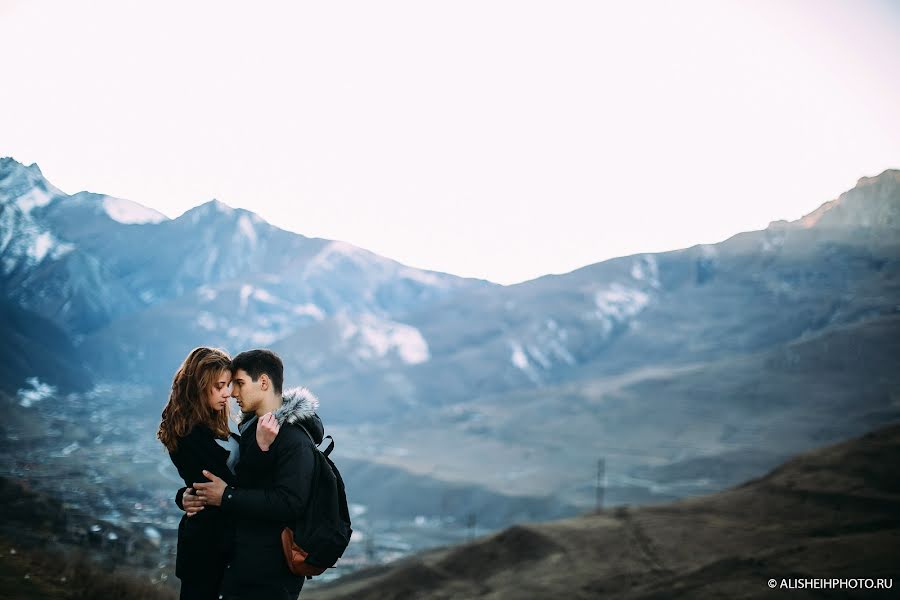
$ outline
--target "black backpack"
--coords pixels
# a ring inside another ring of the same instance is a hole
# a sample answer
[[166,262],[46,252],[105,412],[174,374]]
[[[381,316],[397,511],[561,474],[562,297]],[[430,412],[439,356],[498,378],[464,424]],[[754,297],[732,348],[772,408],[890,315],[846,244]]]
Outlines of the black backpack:
[[285,527],[281,535],[282,545],[289,570],[295,575],[310,578],[323,573],[326,569],[334,566],[348,546],[352,533],[344,483],[338,469],[329,457],[335,443],[331,436],[325,436],[332,441],[324,451],[318,448],[308,430],[298,423],[294,423],[307,434],[315,447],[315,464],[310,495],[306,509],[293,528]]

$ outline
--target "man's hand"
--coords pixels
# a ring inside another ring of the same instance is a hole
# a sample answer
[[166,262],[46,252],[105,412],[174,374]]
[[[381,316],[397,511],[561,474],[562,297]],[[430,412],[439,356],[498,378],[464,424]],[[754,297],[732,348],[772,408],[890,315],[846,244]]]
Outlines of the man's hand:
[[225,481],[208,471],[204,470],[201,473],[211,481],[207,483],[195,483],[194,488],[204,505],[220,506],[222,497],[227,485]]
[[273,414],[269,411],[260,419],[256,429],[256,440],[259,447],[263,452],[267,452],[278,434],[280,429],[279,425]]
[[182,506],[188,517],[190,517],[203,510],[204,506],[202,501],[194,492],[196,491],[192,488],[187,488],[182,497]]

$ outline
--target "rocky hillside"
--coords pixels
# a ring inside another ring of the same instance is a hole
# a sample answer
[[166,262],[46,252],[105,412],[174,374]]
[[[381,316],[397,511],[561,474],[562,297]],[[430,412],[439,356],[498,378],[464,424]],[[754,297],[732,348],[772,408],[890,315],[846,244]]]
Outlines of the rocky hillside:
[[[516,526],[472,543],[431,552],[387,566],[353,574],[334,584],[304,591],[304,599],[325,599],[552,598],[765,598],[787,593],[800,598],[825,597],[822,590],[770,590],[768,582],[809,578],[893,578],[896,587],[900,573],[896,559],[900,551],[900,486],[895,465],[900,464],[900,425],[893,425],[853,440],[796,457],[765,476],[717,494],[672,503],[636,508],[623,507],[548,524]],[[873,590],[871,597],[888,597],[897,592]],[[847,590],[832,595],[845,598]]]

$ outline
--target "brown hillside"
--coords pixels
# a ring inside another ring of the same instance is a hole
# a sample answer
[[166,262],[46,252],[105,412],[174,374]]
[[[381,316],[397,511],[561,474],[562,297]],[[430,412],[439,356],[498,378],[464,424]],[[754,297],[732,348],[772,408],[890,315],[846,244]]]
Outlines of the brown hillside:
[[[801,590],[769,590],[769,578],[894,578],[900,587],[900,503],[900,425],[894,425],[850,441],[799,456],[761,478],[718,494],[657,506],[622,508],[546,524],[518,526],[465,545],[435,551],[385,567],[356,573],[330,585],[304,591],[304,599],[499,598],[757,598],[789,593],[792,598],[845,597],[848,591]],[[871,597],[890,597],[896,590],[872,590]],[[866,593],[857,591],[850,597],[866,597]]]

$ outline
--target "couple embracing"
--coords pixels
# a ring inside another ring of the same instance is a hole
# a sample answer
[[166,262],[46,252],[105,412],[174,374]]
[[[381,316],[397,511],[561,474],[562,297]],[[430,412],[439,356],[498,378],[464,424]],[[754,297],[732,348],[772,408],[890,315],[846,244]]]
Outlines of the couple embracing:
[[[258,349],[240,353],[232,359],[220,349],[201,347],[190,352],[173,379],[171,394],[164,409],[158,433],[186,486],[177,492],[176,501],[185,512],[179,525],[175,575],[181,580],[181,600],[297,599],[305,578],[291,573],[282,547],[281,532],[301,520],[313,491],[317,446],[323,440],[324,428],[316,412],[318,401],[305,387],[283,391],[283,363],[273,351]],[[230,431],[228,401],[233,396],[240,407],[239,435]]]

